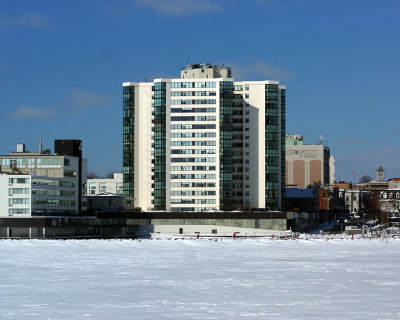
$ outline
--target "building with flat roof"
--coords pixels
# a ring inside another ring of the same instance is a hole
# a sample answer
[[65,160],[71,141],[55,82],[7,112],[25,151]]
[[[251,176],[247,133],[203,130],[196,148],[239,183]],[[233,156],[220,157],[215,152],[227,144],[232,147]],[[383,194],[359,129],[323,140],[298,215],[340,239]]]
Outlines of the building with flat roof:
[[229,68],[214,66],[207,64],[187,65],[181,72],[181,78],[173,79],[156,79],[152,82],[123,82],[123,184],[124,196],[135,199],[135,207],[140,207],[144,210],[198,211],[223,210],[246,210],[252,208],[264,208],[275,210],[284,206],[285,180],[285,104],[286,88],[277,81],[246,81],[234,82]]
[[18,144],[16,152],[12,152],[8,155],[0,155],[0,216],[6,217],[11,216],[49,215],[60,214],[79,214],[86,209],[85,198],[82,202],[82,197],[86,194],[87,160],[82,158],[81,140],[55,140],[55,153],[51,155],[50,150],[42,150],[40,146],[39,152],[26,152],[24,144]]
[[330,165],[334,166],[334,159],[331,158],[330,149],[326,146],[322,144],[313,145],[303,144],[303,136],[299,135],[286,135],[286,185],[296,186],[301,189],[303,189],[311,185],[320,184],[329,187],[334,176],[330,174]]
[[123,173],[114,173],[112,178],[87,178],[87,196],[92,196],[106,193],[110,193],[119,196],[123,195]]

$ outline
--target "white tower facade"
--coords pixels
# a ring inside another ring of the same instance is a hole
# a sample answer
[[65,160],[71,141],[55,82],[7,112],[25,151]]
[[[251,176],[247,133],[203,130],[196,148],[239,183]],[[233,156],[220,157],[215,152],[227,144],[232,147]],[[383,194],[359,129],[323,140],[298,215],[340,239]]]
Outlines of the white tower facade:
[[124,185],[124,195],[134,198],[135,206],[147,210],[198,211],[262,208],[277,209],[283,207],[285,179],[285,87],[280,85],[278,81],[252,81],[234,82],[230,70],[206,64],[186,66],[179,79],[156,79],[151,83],[123,82],[124,108],[123,140],[124,148],[123,163]]

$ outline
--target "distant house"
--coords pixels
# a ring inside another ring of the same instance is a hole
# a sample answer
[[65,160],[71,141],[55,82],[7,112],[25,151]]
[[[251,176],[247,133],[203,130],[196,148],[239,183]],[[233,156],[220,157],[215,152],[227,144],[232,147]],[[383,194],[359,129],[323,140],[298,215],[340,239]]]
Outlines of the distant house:
[[393,227],[400,227],[400,187],[398,188],[393,188],[384,190],[380,194],[380,204],[381,210],[387,214],[389,225]]
[[90,213],[111,212],[119,212],[133,210],[133,199],[128,198],[118,195],[111,193],[105,192],[99,194],[87,197],[88,212]]
[[380,197],[381,209],[387,212],[391,212],[398,213],[400,212],[400,188],[396,188],[394,189],[389,189],[385,190],[380,193]]
[[294,188],[286,188],[286,205],[287,209],[292,210],[311,212],[318,213],[322,211],[329,211],[330,192],[328,188],[321,186],[316,185],[306,189]]

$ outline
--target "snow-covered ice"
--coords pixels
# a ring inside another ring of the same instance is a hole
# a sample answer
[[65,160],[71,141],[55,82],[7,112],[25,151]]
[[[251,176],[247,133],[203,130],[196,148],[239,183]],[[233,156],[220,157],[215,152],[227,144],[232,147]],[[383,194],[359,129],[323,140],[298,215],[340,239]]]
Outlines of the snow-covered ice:
[[259,239],[187,240],[70,240],[66,241],[46,240],[0,240],[0,319],[236,319],[400,319],[400,240],[390,239],[358,240],[285,240]]

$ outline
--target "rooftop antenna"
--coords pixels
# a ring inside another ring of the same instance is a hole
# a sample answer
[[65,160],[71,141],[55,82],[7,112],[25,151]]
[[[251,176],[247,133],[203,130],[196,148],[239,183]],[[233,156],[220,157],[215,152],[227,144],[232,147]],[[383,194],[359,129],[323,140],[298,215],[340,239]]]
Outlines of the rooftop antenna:
[[39,149],[39,153],[42,154],[42,134],[40,134]]
[[188,60],[189,61],[187,57],[186,61],[186,65],[187,65],[189,64]]

